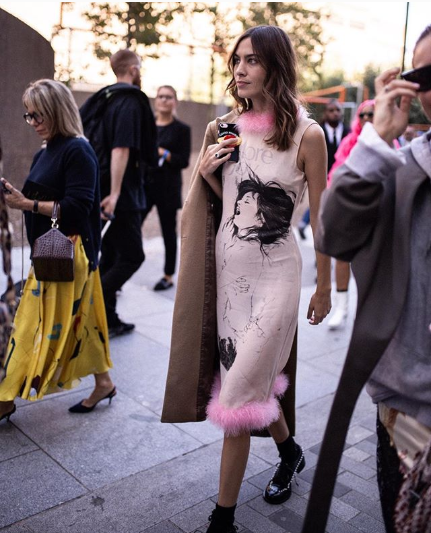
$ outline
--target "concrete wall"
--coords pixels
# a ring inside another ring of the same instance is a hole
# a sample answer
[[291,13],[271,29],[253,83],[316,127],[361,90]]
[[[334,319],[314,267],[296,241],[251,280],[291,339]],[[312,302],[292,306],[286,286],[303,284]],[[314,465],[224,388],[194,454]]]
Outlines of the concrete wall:
[[[2,141],[3,155],[3,174],[16,188],[21,188],[28,173],[34,155],[41,145],[40,139],[21,117],[25,113],[21,100],[22,95],[29,82],[42,78],[52,78],[54,74],[54,53],[48,41],[38,33],[16,18],[0,8],[0,136]],[[20,241],[20,214],[15,210],[11,210],[10,214],[15,230],[14,245]]]
[[25,111],[20,98],[29,82],[42,78],[52,78],[54,74],[54,53],[48,41],[38,33],[22,22],[0,8],[0,135],[2,139],[4,159],[4,175],[17,187],[22,185],[27,174],[34,154],[41,145],[40,139],[21,117]]

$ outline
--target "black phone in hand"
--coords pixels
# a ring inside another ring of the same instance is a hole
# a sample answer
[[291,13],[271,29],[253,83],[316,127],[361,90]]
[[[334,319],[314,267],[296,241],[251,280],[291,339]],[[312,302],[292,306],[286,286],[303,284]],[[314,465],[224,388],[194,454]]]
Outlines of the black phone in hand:
[[[229,139],[231,138],[237,142],[239,141],[239,132],[235,123],[228,123],[220,122],[218,126],[218,142]],[[234,150],[230,155],[228,162],[239,162],[239,143],[235,145]]]

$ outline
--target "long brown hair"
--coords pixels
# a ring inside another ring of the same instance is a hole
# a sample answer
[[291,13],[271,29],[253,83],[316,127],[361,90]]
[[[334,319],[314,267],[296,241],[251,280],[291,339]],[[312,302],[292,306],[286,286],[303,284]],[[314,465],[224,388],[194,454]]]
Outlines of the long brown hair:
[[250,28],[240,36],[228,60],[228,66],[232,78],[228,84],[227,89],[236,101],[239,112],[243,113],[252,109],[252,101],[239,97],[234,75],[234,56],[240,43],[245,39],[250,38],[253,50],[266,72],[266,76],[264,82],[263,95],[272,102],[275,114],[275,126],[271,136],[265,142],[281,151],[286,150],[291,146],[297,125],[297,117],[299,106],[299,96],[297,88],[297,64],[296,55],[290,40],[285,32],[277,26],[262,25]]

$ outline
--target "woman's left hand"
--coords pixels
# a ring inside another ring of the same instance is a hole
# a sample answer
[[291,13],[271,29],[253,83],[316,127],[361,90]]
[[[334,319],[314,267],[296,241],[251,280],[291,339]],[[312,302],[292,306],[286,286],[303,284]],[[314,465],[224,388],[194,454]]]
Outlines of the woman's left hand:
[[310,303],[308,308],[307,317],[311,325],[317,325],[321,323],[329,313],[331,310],[331,299],[330,292],[320,292],[316,291],[311,298]]
[[7,206],[13,209],[19,209],[24,210],[27,208],[28,200],[20,191],[12,186],[10,182],[8,182],[5,178],[1,178],[1,181],[4,187],[7,191],[4,195]]

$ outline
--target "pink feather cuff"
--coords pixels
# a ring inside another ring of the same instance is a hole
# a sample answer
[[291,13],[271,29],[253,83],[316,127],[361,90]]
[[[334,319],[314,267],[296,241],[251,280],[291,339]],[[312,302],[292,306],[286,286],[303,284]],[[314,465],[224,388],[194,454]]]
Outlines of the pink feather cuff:
[[288,387],[288,380],[286,375],[281,374],[276,377],[270,398],[265,402],[254,401],[249,402],[238,408],[229,408],[220,404],[219,399],[221,384],[220,376],[216,376],[213,386],[211,399],[207,407],[207,415],[209,420],[215,425],[223,429],[224,433],[229,436],[235,436],[247,431],[264,429],[279,418],[280,410],[279,403],[277,399],[283,396]]

